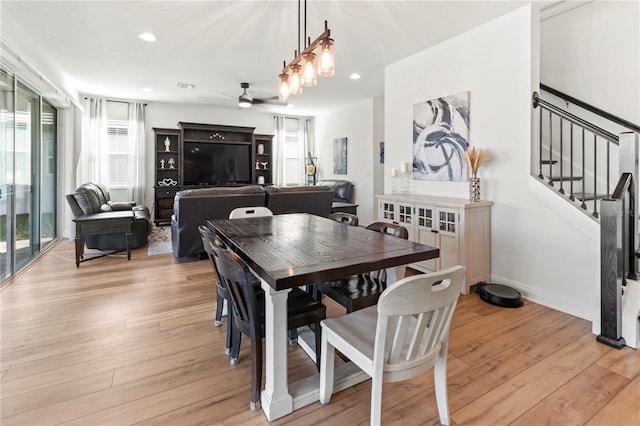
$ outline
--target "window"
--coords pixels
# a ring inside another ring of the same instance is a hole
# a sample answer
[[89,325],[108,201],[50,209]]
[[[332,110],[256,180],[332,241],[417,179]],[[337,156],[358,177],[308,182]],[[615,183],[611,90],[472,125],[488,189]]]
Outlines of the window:
[[128,104],[124,102],[114,101],[106,101],[106,147],[104,147],[102,152],[105,159],[106,170],[102,171],[107,180],[106,185],[110,188],[119,188],[128,187],[130,183],[129,175],[129,142],[128,131],[129,127],[128,118]]
[[128,170],[128,122],[125,120],[119,120],[107,119],[107,147],[106,151],[107,157],[107,187],[126,187],[129,181]]
[[302,143],[299,130],[300,120],[296,119],[285,119],[285,135],[284,158],[284,186],[295,186],[300,185],[303,181],[302,173],[304,166],[303,167],[304,156],[300,154],[303,150]]

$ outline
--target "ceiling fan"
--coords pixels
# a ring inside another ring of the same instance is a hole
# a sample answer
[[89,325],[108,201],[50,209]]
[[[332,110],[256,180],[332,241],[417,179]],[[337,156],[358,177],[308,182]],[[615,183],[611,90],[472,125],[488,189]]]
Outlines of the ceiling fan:
[[282,102],[278,101],[278,96],[274,96],[270,98],[265,99],[255,98],[251,96],[247,93],[247,89],[249,89],[249,83],[244,82],[240,84],[240,85],[244,92],[238,97],[238,106],[242,108],[248,108],[254,105],[263,104],[265,103],[282,104]]

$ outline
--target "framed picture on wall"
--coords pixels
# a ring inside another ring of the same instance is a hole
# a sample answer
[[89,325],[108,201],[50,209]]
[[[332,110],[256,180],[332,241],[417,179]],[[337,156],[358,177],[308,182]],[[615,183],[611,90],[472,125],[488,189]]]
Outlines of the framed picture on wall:
[[417,180],[468,181],[468,168],[464,160],[464,155],[469,145],[469,123],[470,93],[468,91],[415,104],[413,108],[413,170],[412,179]]
[[347,137],[344,138],[338,138],[334,139],[334,150],[333,154],[334,162],[334,174],[338,174],[347,175]]

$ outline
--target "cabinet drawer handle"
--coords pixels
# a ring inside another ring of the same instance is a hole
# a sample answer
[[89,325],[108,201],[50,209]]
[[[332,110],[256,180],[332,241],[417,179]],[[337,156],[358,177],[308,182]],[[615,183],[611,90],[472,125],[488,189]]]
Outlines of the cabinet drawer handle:
[[431,232],[434,233],[438,233],[438,231],[433,229],[431,229]]

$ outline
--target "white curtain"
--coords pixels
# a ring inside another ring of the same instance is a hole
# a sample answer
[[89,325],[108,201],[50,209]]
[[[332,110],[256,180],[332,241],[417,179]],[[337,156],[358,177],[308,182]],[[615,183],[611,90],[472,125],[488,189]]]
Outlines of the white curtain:
[[87,131],[83,131],[83,139],[80,156],[81,160],[78,165],[77,176],[77,185],[88,182],[107,182],[107,154],[106,150],[107,144],[107,135],[106,100],[98,98],[88,98],[85,106],[85,110],[83,118],[84,127]]
[[139,102],[131,102],[128,106],[128,177],[129,181],[128,185],[132,191],[133,200],[139,205],[145,205],[145,131],[144,104]]
[[273,158],[272,160],[274,164],[273,176],[274,186],[284,186],[284,156],[286,135],[285,128],[285,117],[281,115],[275,115],[275,137],[273,153]]

